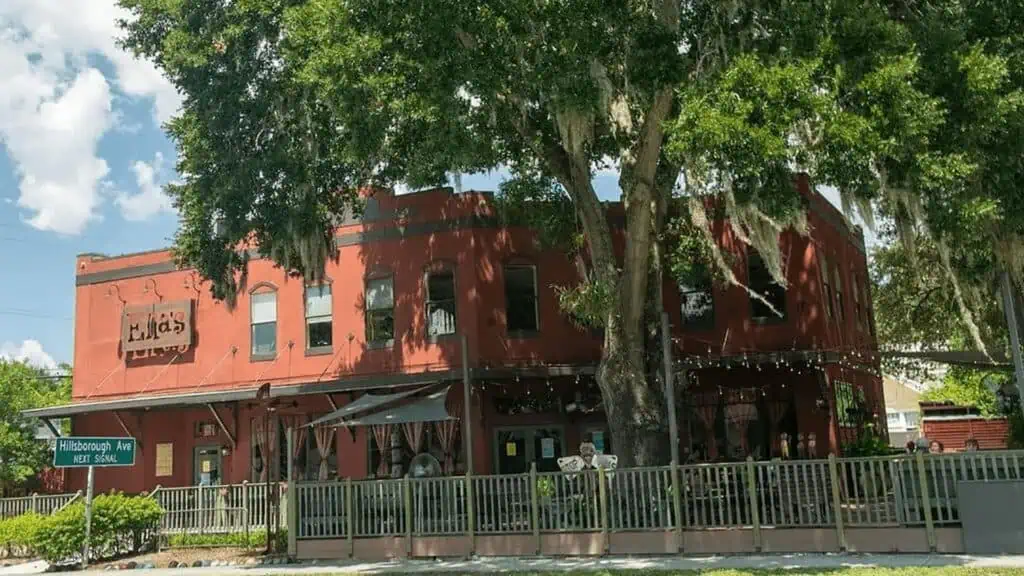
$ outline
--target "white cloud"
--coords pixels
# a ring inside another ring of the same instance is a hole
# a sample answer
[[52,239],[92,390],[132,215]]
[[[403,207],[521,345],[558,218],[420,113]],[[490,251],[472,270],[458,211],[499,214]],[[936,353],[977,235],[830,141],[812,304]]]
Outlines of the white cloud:
[[174,210],[171,200],[163,191],[157,180],[163,164],[163,155],[158,152],[151,163],[136,161],[132,166],[140,192],[132,195],[119,194],[116,201],[124,218],[130,221],[140,221],[145,220],[161,212],[170,212]]
[[[103,189],[108,187],[108,165],[96,152],[101,138],[117,125],[120,114],[114,110],[115,92],[131,98],[150,98],[154,122],[165,122],[178,108],[181,100],[173,87],[149,61],[139,60],[117,47],[118,19],[130,16],[112,0],[75,0],[73,9],[66,0],[0,0],[0,139],[15,167],[19,181],[18,206],[25,210],[26,221],[35,228],[66,234],[78,234],[97,217]],[[114,69],[114,75],[107,79],[89,58],[98,56],[108,60]]]
[[58,367],[57,363],[43,348],[39,341],[31,339],[26,339],[19,345],[9,341],[0,344],[0,359],[19,361],[24,362],[37,367],[52,370]]

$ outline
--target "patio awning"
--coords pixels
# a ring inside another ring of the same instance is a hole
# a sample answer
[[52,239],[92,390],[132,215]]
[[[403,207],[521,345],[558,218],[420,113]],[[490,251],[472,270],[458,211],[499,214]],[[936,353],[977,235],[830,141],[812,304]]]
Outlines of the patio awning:
[[444,387],[424,395],[420,395],[433,387],[426,387],[415,390],[392,394],[376,395],[367,394],[343,407],[308,424],[312,426],[327,424],[334,426],[365,426],[441,421],[451,419],[445,407],[449,386]]

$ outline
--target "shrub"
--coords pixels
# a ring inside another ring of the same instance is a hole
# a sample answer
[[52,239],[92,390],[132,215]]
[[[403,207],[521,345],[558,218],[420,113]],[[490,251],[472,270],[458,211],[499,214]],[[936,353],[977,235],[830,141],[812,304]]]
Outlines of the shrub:
[[36,535],[46,520],[46,517],[33,513],[29,513],[18,516],[0,520],[0,551],[7,556],[29,556],[35,553],[35,544]]
[[[142,496],[129,497],[119,493],[94,497],[91,533],[91,559],[99,559],[138,551],[156,535],[164,511],[153,499]],[[85,526],[84,503],[78,502],[45,519],[34,538],[34,548],[39,555],[52,563],[64,561],[80,555],[84,542]]]
[[[266,545],[266,530],[256,530],[249,533],[248,538],[244,532],[213,534],[176,534],[168,536],[167,541],[168,546],[178,548],[223,547],[254,548],[261,548]],[[276,533],[275,544],[276,549],[280,551],[285,550],[287,546],[287,530],[282,528]]]

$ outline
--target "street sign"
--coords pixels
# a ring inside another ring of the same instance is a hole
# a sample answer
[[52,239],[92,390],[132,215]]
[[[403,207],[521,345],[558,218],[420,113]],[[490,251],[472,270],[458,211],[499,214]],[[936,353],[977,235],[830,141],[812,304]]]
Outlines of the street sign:
[[83,437],[63,437],[57,439],[54,455],[54,468],[131,466],[135,465],[135,457],[136,439],[129,437],[115,437],[105,438]]

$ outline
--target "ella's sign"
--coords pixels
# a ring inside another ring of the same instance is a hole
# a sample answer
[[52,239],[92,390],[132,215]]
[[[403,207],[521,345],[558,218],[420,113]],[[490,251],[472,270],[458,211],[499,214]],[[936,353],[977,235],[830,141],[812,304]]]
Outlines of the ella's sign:
[[122,318],[122,349],[126,352],[134,352],[165,348],[186,348],[192,344],[192,308],[190,299],[145,305],[125,306]]
[[54,455],[54,466],[58,468],[95,466],[99,467],[118,466],[133,466],[135,462],[136,439],[129,437],[97,438],[93,437],[63,437],[56,440]]

